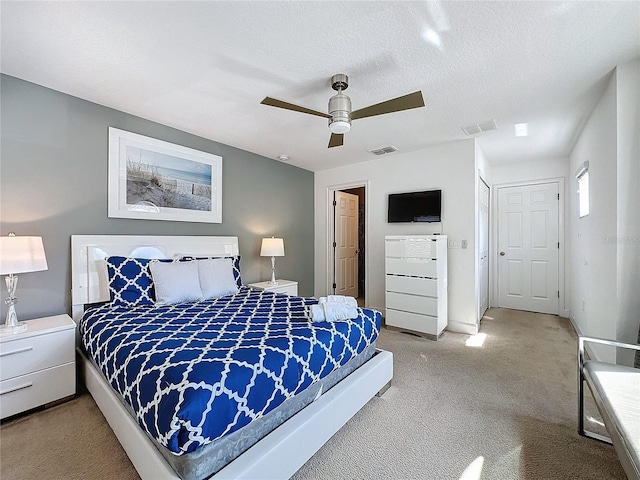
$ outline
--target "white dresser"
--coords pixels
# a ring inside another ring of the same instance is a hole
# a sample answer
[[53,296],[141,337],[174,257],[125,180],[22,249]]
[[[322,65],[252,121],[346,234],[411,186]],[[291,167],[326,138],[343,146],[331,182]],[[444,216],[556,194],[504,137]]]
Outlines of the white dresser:
[[385,287],[386,314],[385,319],[387,327],[416,333],[436,341],[447,325],[447,237],[443,235],[385,236],[385,268],[386,272]]
[[15,335],[4,335],[0,337],[0,418],[4,418],[75,394],[76,389],[75,366],[75,323],[67,314],[25,321],[28,329]]

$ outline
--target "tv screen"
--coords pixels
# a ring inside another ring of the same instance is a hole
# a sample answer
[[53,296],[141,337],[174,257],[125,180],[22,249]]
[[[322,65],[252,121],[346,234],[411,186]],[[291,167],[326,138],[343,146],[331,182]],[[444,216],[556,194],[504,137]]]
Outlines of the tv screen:
[[394,223],[419,222],[441,222],[441,190],[430,190],[432,191],[409,192],[405,193],[389,194],[388,199],[388,223]]

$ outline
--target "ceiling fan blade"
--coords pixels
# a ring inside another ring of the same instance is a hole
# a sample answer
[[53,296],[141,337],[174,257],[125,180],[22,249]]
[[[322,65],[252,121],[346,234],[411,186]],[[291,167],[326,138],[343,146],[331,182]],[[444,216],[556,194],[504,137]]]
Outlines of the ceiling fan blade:
[[326,118],[331,118],[331,116],[327,114],[290,103],[268,97],[264,97],[266,98],[260,103],[262,104],[279,108],[295,111],[308,114],[314,115]]
[[351,117],[352,120],[385,114],[400,111],[417,108],[426,106],[425,105],[421,91],[416,92],[399,97],[360,109],[352,112]]
[[330,139],[328,146],[328,148],[330,148],[343,145],[344,134],[338,134],[332,133]]

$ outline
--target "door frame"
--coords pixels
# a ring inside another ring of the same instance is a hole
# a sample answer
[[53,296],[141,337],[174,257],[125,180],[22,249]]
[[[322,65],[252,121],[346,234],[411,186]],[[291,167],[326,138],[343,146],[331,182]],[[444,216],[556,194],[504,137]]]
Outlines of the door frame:
[[333,205],[334,192],[349,189],[363,187],[365,188],[365,224],[364,228],[365,246],[365,256],[364,260],[365,270],[365,306],[369,306],[369,270],[370,272],[369,263],[369,232],[370,219],[369,196],[369,179],[360,181],[328,186],[326,190],[326,196],[325,203],[327,206],[327,231],[326,244],[327,248],[326,283],[326,291],[329,294],[333,293],[333,284],[335,269],[335,262],[333,246],[333,240],[335,233],[335,213]]
[[565,250],[566,246],[565,237],[565,177],[554,177],[544,179],[497,184],[492,187],[495,193],[492,195],[491,212],[493,216],[493,222],[490,218],[491,231],[490,248],[494,253],[490,255],[490,282],[491,286],[490,305],[498,306],[499,293],[498,288],[499,283],[498,274],[498,234],[499,230],[498,221],[498,207],[499,189],[504,188],[523,186],[530,186],[551,183],[557,183],[559,196],[558,213],[558,237],[560,244],[558,260],[558,286],[559,292],[558,315],[565,317],[569,317],[569,311],[567,307],[565,281]]

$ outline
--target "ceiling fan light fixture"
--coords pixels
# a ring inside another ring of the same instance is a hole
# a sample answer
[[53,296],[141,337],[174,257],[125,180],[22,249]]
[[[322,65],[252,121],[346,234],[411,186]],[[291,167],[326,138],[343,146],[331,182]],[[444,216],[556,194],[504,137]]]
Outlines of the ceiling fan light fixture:
[[330,123],[329,126],[330,131],[335,134],[343,134],[349,132],[351,127],[350,122],[345,121],[341,120],[337,120]]

